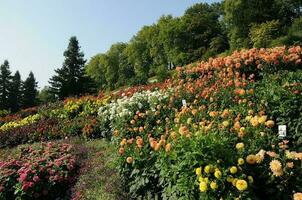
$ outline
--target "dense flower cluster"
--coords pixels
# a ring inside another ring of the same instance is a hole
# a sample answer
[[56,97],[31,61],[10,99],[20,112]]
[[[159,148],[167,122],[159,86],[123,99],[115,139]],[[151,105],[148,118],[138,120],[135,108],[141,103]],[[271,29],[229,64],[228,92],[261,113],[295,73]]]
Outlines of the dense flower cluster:
[[78,99],[74,98],[66,99],[65,102],[60,102],[42,106],[38,108],[33,108],[22,110],[18,113],[4,116],[1,118],[0,127],[0,148],[39,141],[45,141],[53,139],[58,139],[76,135],[81,135],[86,138],[95,138],[104,136],[99,133],[99,125],[96,119],[94,119],[97,115],[100,106],[104,106],[111,97],[112,96],[109,95],[105,96],[96,97],[90,96],[84,96]]
[[40,115],[38,114],[34,114],[36,115],[31,115],[22,119],[18,121],[11,121],[4,124],[0,127],[0,131],[4,131],[15,128],[21,127],[26,125],[29,124],[33,123],[39,120],[40,119]]
[[38,141],[45,141],[51,139],[61,138],[63,135],[60,130],[60,123],[58,119],[54,118],[46,118],[44,117],[39,120],[30,124],[25,124],[27,125],[20,126],[4,131],[0,131],[0,148],[6,147],[10,147],[15,146],[21,144],[30,143]]
[[[177,67],[177,75],[167,82],[128,88],[106,95],[102,93],[97,97],[69,98],[60,104],[39,109],[37,120],[30,123],[23,123],[31,120],[32,115],[24,117],[2,117],[0,136],[1,147],[13,146],[23,143],[61,138],[77,135],[81,135],[86,138],[109,137],[117,147],[119,170],[131,197],[144,199],[149,198],[178,199],[288,199],[301,197],[301,161],[302,127],[300,123],[302,119],[301,107],[302,101],[302,49],[298,46],[289,48],[281,47],[269,49],[254,49],[238,51],[226,57],[211,58],[206,62],[195,63],[183,68]],[[278,135],[278,125],[287,125],[287,137]],[[0,191],[9,191],[6,186],[1,186]],[[29,189],[33,187],[29,182],[24,188]],[[16,175],[15,180],[21,181],[20,175]],[[21,183],[14,188],[22,188]]]
[[74,175],[76,167],[75,162],[75,157],[71,155],[71,145],[67,144],[43,143],[37,147],[28,146],[28,147],[21,149],[20,156],[17,158],[13,158],[0,162],[0,198],[5,199],[19,198],[22,199],[53,199],[62,195],[67,191],[65,191],[68,186],[74,179],[73,175]]
[[[293,85],[294,88],[284,87],[280,96],[289,96],[289,102],[299,101],[301,97],[301,87],[302,77],[298,74],[290,74],[289,70],[301,70],[302,49],[298,46],[288,49],[284,47],[269,49],[259,49],[243,50],[226,57],[220,57],[183,68],[178,68],[178,78],[169,81],[173,92],[169,92],[165,87],[157,93],[168,93],[164,100],[156,101],[153,107],[147,102],[132,98],[144,93],[135,93],[117,100],[100,109],[99,114],[100,119],[108,119],[114,138],[117,143],[120,156],[120,171],[125,177],[133,197],[144,197],[148,192],[155,193],[159,190],[163,198],[179,198],[190,199],[197,196],[216,199],[230,197],[242,199],[249,198],[267,198],[281,189],[288,199],[297,189],[301,182],[298,178],[301,174],[301,162],[298,141],[294,139],[290,144],[278,137],[277,130],[277,125],[283,123],[276,120],[279,116],[275,116],[270,105],[264,101],[270,93],[262,93],[267,80],[279,78],[281,84]],[[295,137],[301,138],[298,133],[290,132],[287,137],[291,139]],[[285,152],[296,152],[295,157],[288,159]],[[197,166],[197,183],[191,176]],[[198,184],[201,193],[196,194],[196,190],[192,189],[194,184]],[[298,123],[290,125],[299,128]],[[274,103],[279,103],[278,96]]]
[[99,109],[99,114],[100,118],[105,119],[107,119],[111,121],[117,118],[123,118],[128,117],[134,114],[134,111],[141,109],[145,109],[142,107],[146,106],[150,109],[154,111],[156,109],[156,105],[157,105],[161,102],[169,97],[168,93],[172,93],[172,90],[168,92],[162,92],[157,90],[155,91],[146,90],[146,91],[135,93],[130,97],[125,96],[115,101],[113,101],[107,105]]
[[70,98],[65,100],[64,109],[68,117],[83,116],[88,116],[97,114],[98,110],[99,107],[107,103],[107,102],[110,98],[110,96],[108,96],[101,98],[90,96],[85,96],[78,99],[74,98]]

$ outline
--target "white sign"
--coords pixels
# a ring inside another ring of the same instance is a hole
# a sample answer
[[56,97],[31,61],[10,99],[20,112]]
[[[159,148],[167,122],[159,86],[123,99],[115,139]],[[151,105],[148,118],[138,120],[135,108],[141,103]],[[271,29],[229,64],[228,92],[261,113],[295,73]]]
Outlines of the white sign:
[[182,101],[182,105],[185,106],[187,105],[186,100],[183,99]]
[[286,137],[286,125],[279,125],[278,127],[278,131],[279,137]]

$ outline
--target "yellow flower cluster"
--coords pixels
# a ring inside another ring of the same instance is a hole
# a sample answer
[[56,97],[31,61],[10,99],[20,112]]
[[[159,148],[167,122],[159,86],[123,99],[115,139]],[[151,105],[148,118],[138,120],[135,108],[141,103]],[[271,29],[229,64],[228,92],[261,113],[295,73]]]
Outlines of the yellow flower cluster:
[[11,129],[19,127],[33,123],[39,120],[40,119],[40,115],[38,114],[34,114],[36,115],[31,115],[19,121],[14,121],[8,122],[2,125],[0,128],[1,131],[5,131]]
[[79,101],[69,101],[64,105],[64,109],[69,113],[72,113],[77,112],[80,108],[80,106],[81,102]]
[[[206,192],[210,189],[209,188],[213,191],[216,191],[219,187],[219,185],[226,185],[223,183],[225,180],[229,183],[234,187],[240,192],[242,192],[248,189],[248,185],[253,183],[254,181],[253,177],[240,173],[242,170],[240,166],[244,164],[245,162],[244,158],[240,158],[239,157],[237,166],[232,166],[226,171],[225,172],[225,177],[224,177],[222,172],[223,170],[216,166],[211,165],[207,165],[203,167],[205,168],[200,167],[196,168],[195,171],[199,184],[199,190],[202,192]],[[246,180],[241,177],[247,177],[247,179]],[[235,178],[235,176],[237,177],[239,178]]]
[[199,167],[195,169],[195,172],[198,178],[199,184],[199,188],[201,192],[206,192],[208,189],[209,186],[213,191],[217,190],[219,186],[217,182],[222,177],[222,173],[220,169],[211,165],[206,165],[202,172],[202,167]]
[[84,96],[84,97],[77,99],[73,98],[67,99],[64,105],[64,109],[67,113],[68,114],[78,114],[83,116],[84,115],[91,115],[97,113],[97,112],[99,108],[100,107],[107,104],[111,97],[109,96],[107,96],[100,98],[95,97],[91,96]]
[[255,116],[249,115],[245,118],[245,119],[250,122],[250,123],[253,127],[257,127],[262,124],[263,124],[269,128],[275,127],[274,126],[275,124],[273,120],[267,120],[267,116],[265,115],[260,116],[256,115]]

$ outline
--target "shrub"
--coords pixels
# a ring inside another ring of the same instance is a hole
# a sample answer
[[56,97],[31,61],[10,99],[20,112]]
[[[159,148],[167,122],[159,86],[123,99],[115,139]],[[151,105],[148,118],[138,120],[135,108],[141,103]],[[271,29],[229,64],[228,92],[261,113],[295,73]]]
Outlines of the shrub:
[[278,30],[280,29],[280,24],[278,20],[272,20],[274,21],[270,21],[260,24],[254,24],[251,26],[249,36],[252,42],[254,47],[258,48],[262,47],[267,48],[265,47],[270,47],[272,40],[276,39],[279,35],[280,34]]

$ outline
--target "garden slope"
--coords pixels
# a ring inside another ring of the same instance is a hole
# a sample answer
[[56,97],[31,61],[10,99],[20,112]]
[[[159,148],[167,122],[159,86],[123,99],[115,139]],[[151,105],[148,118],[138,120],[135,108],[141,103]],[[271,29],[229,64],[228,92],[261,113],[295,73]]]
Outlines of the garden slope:
[[[36,108],[28,114],[23,114],[25,118],[18,115],[5,116],[0,119],[0,143],[1,147],[15,146],[24,143],[67,138],[78,135],[86,139],[105,138],[110,139],[116,148],[118,169],[126,192],[132,198],[153,199],[157,197],[164,199],[273,199],[296,199],[302,195],[301,164],[302,156],[301,152],[302,90],[302,49],[298,45],[290,48],[282,47],[267,49],[254,49],[238,51],[229,56],[216,58],[182,68],[177,68],[177,75],[164,83],[159,83],[125,89],[118,92],[105,95],[101,93],[97,98],[91,96],[67,99],[63,102]],[[278,137],[278,125],[287,125],[287,137]]]

